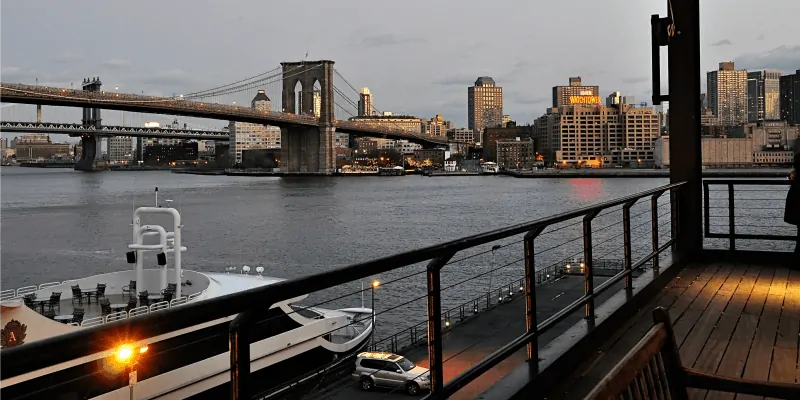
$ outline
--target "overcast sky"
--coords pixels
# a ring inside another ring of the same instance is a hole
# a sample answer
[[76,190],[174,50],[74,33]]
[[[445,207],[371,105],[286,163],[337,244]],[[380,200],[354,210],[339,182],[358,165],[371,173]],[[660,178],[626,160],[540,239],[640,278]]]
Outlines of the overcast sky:
[[[638,101],[650,101],[650,14],[666,15],[666,0],[541,1],[409,0],[401,2],[350,0],[275,1],[271,0],[138,0],[134,1],[88,0],[5,0],[1,6],[1,81],[46,84],[68,87],[73,81],[77,87],[84,76],[101,76],[108,91],[118,84],[120,91],[172,95],[210,88],[276,68],[281,61],[300,61],[308,51],[310,59],[333,59],[337,68],[353,85],[370,87],[377,109],[430,117],[439,113],[459,126],[467,126],[467,89],[478,76],[489,75],[504,89],[504,112],[520,123],[531,122],[550,105],[552,85],[566,84],[569,76],[581,76],[585,84],[599,85],[602,97],[614,91],[635,95]],[[774,68],[789,72],[800,69],[800,0],[702,0],[702,69],[713,70],[719,61],[734,60],[737,67],[752,69]],[[36,116],[31,106],[4,106],[3,119],[32,119]]]

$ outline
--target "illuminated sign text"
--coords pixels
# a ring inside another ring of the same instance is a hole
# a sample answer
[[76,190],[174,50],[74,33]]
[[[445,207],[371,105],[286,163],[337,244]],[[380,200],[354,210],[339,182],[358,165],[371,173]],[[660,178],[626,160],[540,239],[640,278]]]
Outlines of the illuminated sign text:
[[600,96],[589,96],[584,95],[580,96],[570,96],[569,98],[570,104],[600,104],[601,100]]

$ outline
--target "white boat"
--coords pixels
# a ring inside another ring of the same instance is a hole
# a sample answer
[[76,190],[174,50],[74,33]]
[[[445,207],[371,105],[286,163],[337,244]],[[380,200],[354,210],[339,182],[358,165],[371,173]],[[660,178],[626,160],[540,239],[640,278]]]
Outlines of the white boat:
[[482,169],[484,174],[495,174],[499,173],[499,167],[497,163],[493,162],[486,162],[482,164]]
[[[131,318],[278,282],[283,279],[264,276],[262,266],[252,273],[249,266],[231,267],[219,273],[184,270],[181,264],[181,253],[188,250],[181,242],[181,220],[178,210],[168,207],[139,207],[134,213],[132,242],[129,246],[128,261],[135,265],[133,269],[96,275],[63,282],[55,282],[2,291],[0,315],[4,329],[3,348],[17,346],[122,319]],[[253,340],[250,351],[252,380],[256,390],[276,394],[283,392],[299,378],[309,380],[345,362],[367,346],[372,333],[372,310],[364,307],[333,310],[298,305],[307,295],[272,305],[266,317],[270,322],[258,324],[251,332]],[[138,366],[135,398],[159,399],[224,398],[229,396],[229,362],[228,325],[235,315],[139,341],[135,346],[146,351],[148,362]],[[117,347],[110,344],[109,350],[0,381],[0,394],[3,398],[100,399],[129,398],[128,374],[105,367]],[[141,224],[141,218],[155,214],[172,216],[172,232],[161,226]],[[148,304],[136,293],[144,290],[159,296],[170,284],[174,289],[173,299],[155,299]],[[145,254],[157,252],[159,268],[144,268]],[[104,294],[86,298],[84,292],[97,291],[98,284],[105,284]],[[158,244],[145,244],[145,237],[158,236]],[[80,308],[85,312],[82,319],[74,312]],[[60,298],[50,301],[52,293],[60,293]],[[23,300],[26,294],[38,301]],[[135,281],[135,290],[128,289]],[[75,285],[80,289],[73,294]]]

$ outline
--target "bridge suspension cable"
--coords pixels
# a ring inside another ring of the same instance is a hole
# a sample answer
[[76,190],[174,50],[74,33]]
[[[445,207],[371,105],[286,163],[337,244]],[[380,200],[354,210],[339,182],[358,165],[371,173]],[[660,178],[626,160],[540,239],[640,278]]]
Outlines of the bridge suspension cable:
[[247,81],[264,76],[264,75],[273,74],[282,68],[278,67],[273,69],[257,75],[253,76],[240,80],[224,85],[209,89],[185,94],[185,96],[196,96],[211,92],[217,91],[231,86],[240,84]]
[[[360,91],[355,88],[339,71],[334,68],[334,72],[336,76],[342,80],[351,90],[360,96]],[[407,133],[414,134],[423,138],[426,135],[419,134],[413,133],[415,132],[410,132],[408,128],[402,126],[395,121],[388,121],[398,129],[403,131]],[[349,103],[353,104],[358,107],[356,103],[349,99],[338,87],[334,86],[334,90],[338,93],[343,97],[348,100]],[[372,107],[379,115],[384,113],[375,107],[373,105]]]
[[[269,84],[283,81],[284,79],[296,76],[315,68],[315,66],[312,66],[301,71],[292,73],[287,76],[284,76],[282,71],[259,79],[251,82],[247,82],[221,90],[213,91],[197,92],[200,94],[192,94],[184,95],[183,98],[203,98],[227,95],[241,92]],[[291,71],[301,68],[299,66]]]

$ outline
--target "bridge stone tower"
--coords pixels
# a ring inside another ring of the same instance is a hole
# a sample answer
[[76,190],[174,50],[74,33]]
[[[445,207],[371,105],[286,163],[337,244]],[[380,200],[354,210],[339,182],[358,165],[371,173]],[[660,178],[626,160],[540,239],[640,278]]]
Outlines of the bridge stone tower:
[[[74,169],[84,171],[95,171],[107,169],[108,165],[102,157],[101,143],[102,137],[95,135],[83,135],[81,138],[82,152],[80,158],[75,164]],[[97,108],[83,108],[82,125],[89,126],[99,129],[102,125],[101,110]],[[98,77],[85,79],[82,85],[83,91],[100,92],[102,83]]]
[[[304,115],[314,115],[314,84],[319,81],[320,89],[321,105],[319,119],[319,127],[297,126],[298,127],[281,128],[281,167],[285,172],[310,173],[329,175],[336,171],[334,112],[333,68],[334,62],[329,60],[319,61],[282,62],[283,85],[282,90],[282,102],[283,112]],[[299,103],[294,92],[298,81],[302,87]]]

